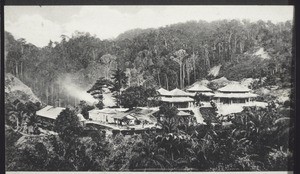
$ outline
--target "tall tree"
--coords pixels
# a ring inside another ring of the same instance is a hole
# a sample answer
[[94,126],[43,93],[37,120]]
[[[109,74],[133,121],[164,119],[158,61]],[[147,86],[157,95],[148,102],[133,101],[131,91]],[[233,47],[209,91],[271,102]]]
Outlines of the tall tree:
[[117,105],[119,106],[120,104],[119,97],[121,94],[121,89],[126,87],[128,82],[128,76],[126,76],[125,72],[118,68],[118,69],[114,71],[113,76],[112,74],[113,86],[112,91],[116,91],[117,92],[117,96],[116,94],[115,96],[117,100]]
[[183,64],[186,57],[188,55],[185,50],[181,49],[179,50],[174,53],[175,57],[173,56],[170,58],[172,59],[179,64],[180,70],[179,72],[180,76],[180,80],[179,78],[180,83],[180,87],[181,89],[184,88],[183,75]]
[[82,126],[77,115],[76,115],[75,111],[68,108],[67,108],[61,112],[58,116],[55,121],[53,130],[57,132],[58,132],[59,136],[64,140],[71,143],[71,140],[81,135],[83,127]]
[[114,56],[110,54],[106,54],[101,57],[101,61],[105,64],[106,70],[105,78],[108,79],[110,79],[110,71],[113,66],[113,63],[114,65],[116,58],[117,60],[116,56]]
[[110,80],[103,78],[105,77],[100,77],[102,78],[99,78],[96,82],[87,92],[91,94],[94,98],[98,100],[98,104],[96,106],[100,109],[102,109],[104,105],[103,104],[103,94],[104,90],[103,88],[112,86],[113,84]]

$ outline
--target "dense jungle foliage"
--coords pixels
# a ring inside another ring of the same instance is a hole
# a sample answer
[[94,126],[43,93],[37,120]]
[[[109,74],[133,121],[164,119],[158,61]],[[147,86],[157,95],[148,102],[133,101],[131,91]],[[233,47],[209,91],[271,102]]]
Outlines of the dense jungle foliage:
[[[283,84],[290,87],[292,66],[292,51],[294,47],[293,40],[293,26],[291,21],[276,24],[264,21],[250,22],[246,20],[222,20],[213,22],[197,21],[175,24],[155,29],[133,30],[123,33],[114,40],[102,40],[88,33],[76,32],[70,37],[62,35],[60,43],[49,41],[48,46],[40,48],[21,39],[16,40],[10,33],[5,32],[5,70],[19,78],[32,89],[35,94],[45,103],[53,105],[59,98],[63,105],[71,104],[75,105],[80,102],[67,93],[70,89],[65,88],[66,78],[84,90],[88,90],[100,77],[111,79],[112,72],[117,69],[124,71],[128,77],[128,86],[138,86],[153,87],[160,86],[170,90],[176,87],[182,88],[204,78],[208,78],[208,70],[216,65],[222,65],[219,76],[224,76],[231,80],[240,80],[244,78],[253,78],[270,77],[270,84]],[[257,48],[262,48],[270,55],[270,59],[261,59],[253,54]]]
[[[206,111],[205,124],[186,123],[177,116],[178,109],[163,105],[159,108],[158,123],[162,128],[161,132],[149,131],[132,136],[108,135],[104,132],[88,129],[81,124],[76,116],[79,112],[87,119],[87,111],[95,107],[80,101],[67,92],[75,88],[66,88],[73,85],[94,94],[101,90],[104,83],[110,85],[120,105],[130,108],[146,105],[147,98],[155,92],[154,87],[163,87],[169,90],[186,87],[201,79],[213,79],[208,72],[213,66],[222,65],[218,76],[238,81],[244,78],[266,78],[266,85],[276,85],[280,87],[291,87],[293,78],[292,72],[294,64],[293,53],[295,44],[293,38],[294,27],[291,21],[275,24],[271,22],[259,21],[255,22],[232,20],[221,20],[212,22],[196,21],[174,24],[156,29],[132,30],[124,33],[112,40],[102,40],[88,33],[76,32],[70,37],[62,35],[60,43],[50,41],[47,46],[40,48],[21,39],[16,40],[12,34],[5,32],[5,71],[12,74],[30,87],[43,103],[37,103],[5,100],[6,170],[13,171],[146,171],[152,170],[175,171],[264,171],[268,170],[275,171],[293,170],[294,110],[289,103],[277,104],[270,102],[266,108],[247,107],[241,112],[222,118],[217,117],[215,108]],[[62,101],[62,106],[73,105],[75,109],[67,109],[60,113],[54,124],[55,133],[42,135],[37,123],[36,112],[44,104],[54,105],[57,100]],[[269,54],[270,58],[264,59],[253,54],[256,50],[262,48]],[[104,104],[98,103],[96,107],[102,108]],[[160,120],[160,113],[165,116]]]
[[[79,122],[73,110],[67,109],[60,113],[55,122],[55,129],[58,134],[42,135],[35,131],[31,133],[26,132],[23,123],[27,123],[28,127],[35,127],[35,112],[40,104],[15,102],[6,105],[16,112],[27,114],[22,116],[11,111],[5,114],[9,121],[5,129],[6,141],[6,170],[15,171],[102,171],[143,171],[147,170],[186,171],[263,171],[267,170],[278,171],[293,170],[293,155],[294,117],[290,115],[292,111],[290,107],[278,106],[271,102],[266,108],[248,107],[243,112],[232,115],[225,120],[218,118],[213,114],[205,119],[206,124],[187,124],[176,114],[178,110],[174,107],[170,108],[164,105],[161,106],[157,116],[164,113],[164,118],[157,123],[162,127],[162,131],[158,132],[149,130],[141,134],[131,135],[107,135],[103,132],[84,128]],[[229,121],[233,124],[225,125],[224,123]]]

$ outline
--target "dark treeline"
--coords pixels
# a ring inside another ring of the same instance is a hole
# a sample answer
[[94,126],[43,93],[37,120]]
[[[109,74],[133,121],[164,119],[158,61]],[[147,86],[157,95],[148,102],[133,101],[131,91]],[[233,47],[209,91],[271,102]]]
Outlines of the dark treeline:
[[[5,64],[6,72],[14,75],[19,78],[27,85],[32,88],[34,92],[44,103],[53,104],[59,99],[66,103],[72,103],[76,105],[76,99],[69,96],[64,90],[64,78],[66,74],[70,75],[77,86],[87,89],[101,77],[110,79],[113,70],[120,69],[127,73],[129,86],[137,86],[142,85],[146,87],[162,86],[167,89],[182,88],[200,79],[207,77],[208,70],[216,65],[222,64],[220,75],[226,77],[230,80],[240,80],[244,78],[259,78],[274,75],[276,83],[276,77],[283,79],[283,83],[291,80],[283,77],[290,77],[292,54],[292,40],[293,26],[291,21],[275,24],[271,22],[259,21],[255,22],[232,20],[222,20],[208,23],[204,21],[193,21],[166,26],[157,29],[137,30],[132,30],[122,34],[114,40],[102,40],[88,33],[76,32],[70,37],[62,35],[60,43],[50,41],[47,46],[40,48],[21,39],[16,40],[10,33],[5,32]],[[257,60],[244,53],[250,53],[261,46],[270,56],[271,60]],[[250,63],[256,65],[249,67]]]

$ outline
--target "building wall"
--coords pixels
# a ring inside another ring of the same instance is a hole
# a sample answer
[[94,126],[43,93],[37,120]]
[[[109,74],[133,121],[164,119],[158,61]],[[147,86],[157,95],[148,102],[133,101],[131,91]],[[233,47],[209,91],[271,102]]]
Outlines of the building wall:
[[112,117],[114,114],[101,113],[95,114],[90,113],[89,115],[90,117],[91,118],[96,121],[108,122],[109,123],[114,123],[114,119]]
[[215,99],[216,103],[229,104],[240,104],[247,103],[251,100],[248,98],[219,98]]
[[188,108],[193,106],[193,102],[179,102],[181,103],[178,102],[174,103],[166,102],[164,103],[168,103],[166,104],[170,107],[174,107],[172,106],[179,108]]

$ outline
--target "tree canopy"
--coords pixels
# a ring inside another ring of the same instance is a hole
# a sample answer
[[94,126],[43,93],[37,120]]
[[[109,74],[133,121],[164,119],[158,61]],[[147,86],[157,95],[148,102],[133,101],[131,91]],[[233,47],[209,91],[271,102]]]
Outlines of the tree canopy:
[[[277,77],[276,83],[287,87],[291,82],[290,74],[292,69],[292,50],[294,46],[292,42],[293,32],[293,26],[292,21],[281,22],[275,24],[269,21],[263,21],[251,22],[247,20],[220,20],[211,22],[199,21],[191,21],[184,23],[174,24],[156,29],[134,30],[122,34],[117,39],[107,40],[102,40],[88,33],[76,32],[70,37],[62,36],[60,42],[51,42],[43,48],[39,48],[23,39],[16,40],[10,33],[5,32],[5,63],[6,71],[20,78],[24,83],[32,88],[34,93],[44,102],[52,104],[59,99],[64,103],[76,103],[75,98],[68,98],[64,91],[63,85],[56,80],[61,76],[67,73],[74,76],[73,82],[82,87],[91,86],[101,77],[112,81],[110,74],[119,69],[126,72],[129,86],[163,87],[169,90],[186,87],[196,81],[207,77],[209,69],[217,65],[221,65],[219,76],[224,76],[231,80],[240,80],[244,78],[261,78],[262,76]],[[269,54],[270,59],[261,59],[253,54],[261,47]]]

